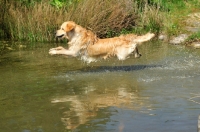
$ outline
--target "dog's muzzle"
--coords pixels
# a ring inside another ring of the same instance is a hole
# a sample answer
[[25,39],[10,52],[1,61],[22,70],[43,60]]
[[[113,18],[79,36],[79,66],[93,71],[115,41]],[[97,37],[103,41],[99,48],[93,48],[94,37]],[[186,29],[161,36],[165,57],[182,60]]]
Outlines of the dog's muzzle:
[[56,38],[61,38],[65,35],[63,34],[61,35],[56,35],[55,34]]
[[64,37],[66,33],[62,30],[57,30],[55,33],[56,38],[63,38]]

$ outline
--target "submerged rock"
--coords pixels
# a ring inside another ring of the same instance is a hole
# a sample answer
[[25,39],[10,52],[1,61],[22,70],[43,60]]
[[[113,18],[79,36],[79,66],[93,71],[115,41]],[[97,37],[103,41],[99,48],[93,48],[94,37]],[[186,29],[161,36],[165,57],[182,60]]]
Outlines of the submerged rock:
[[164,40],[165,42],[168,38],[167,35],[163,34],[160,34],[158,37],[159,40]]
[[6,47],[6,49],[10,51],[15,50],[11,47]]
[[195,48],[198,49],[200,48],[200,42],[192,42],[191,44],[187,44],[186,46],[190,46]]
[[18,48],[22,49],[20,48],[26,48],[28,46],[24,45],[20,44],[19,46],[18,44]]
[[179,36],[175,37],[174,37],[168,42],[171,44],[180,44],[184,42],[185,42],[185,41],[188,37],[190,35],[184,34],[180,34]]

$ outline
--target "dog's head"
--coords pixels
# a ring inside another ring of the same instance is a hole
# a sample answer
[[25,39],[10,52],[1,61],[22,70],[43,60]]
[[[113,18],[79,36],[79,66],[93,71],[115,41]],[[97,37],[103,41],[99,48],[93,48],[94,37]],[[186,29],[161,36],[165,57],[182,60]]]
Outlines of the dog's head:
[[65,38],[69,39],[67,33],[73,30],[76,26],[75,22],[71,21],[66,21],[68,22],[64,22],[61,26],[60,29],[56,31],[56,37],[59,38]]

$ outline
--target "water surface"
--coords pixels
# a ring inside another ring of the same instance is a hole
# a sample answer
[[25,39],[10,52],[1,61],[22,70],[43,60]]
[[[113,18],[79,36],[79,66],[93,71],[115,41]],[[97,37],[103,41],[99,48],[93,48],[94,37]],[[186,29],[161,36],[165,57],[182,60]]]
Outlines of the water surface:
[[197,131],[197,120],[200,113],[200,50],[197,50],[180,46],[174,46],[159,42],[154,42],[146,43],[138,48],[142,54],[141,59],[136,59],[132,56],[124,61],[119,61],[115,58],[104,61],[104,60],[89,64],[84,63],[80,59],[62,56],[51,56],[47,54],[50,47],[55,47],[55,44],[42,44],[38,43],[34,44],[24,43],[20,44],[28,46],[19,48],[16,44],[7,42],[14,50],[1,54],[0,59],[0,131],[5,132],[47,132],[84,131],[102,131],[117,132],[133,131],[164,132],[182,132]]

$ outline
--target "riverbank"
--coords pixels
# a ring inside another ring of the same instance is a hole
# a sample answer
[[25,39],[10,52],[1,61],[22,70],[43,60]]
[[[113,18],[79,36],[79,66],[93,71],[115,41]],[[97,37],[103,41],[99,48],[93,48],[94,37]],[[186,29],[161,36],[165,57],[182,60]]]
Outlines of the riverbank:
[[1,25],[0,30],[0,37],[3,39],[31,41],[34,42],[38,41],[41,42],[50,42],[54,41],[54,31],[59,27],[61,23],[68,20],[72,20],[81,25],[91,30],[95,33],[102,38],[117,36],[121,34],[131,33],[142,34],[150,31],[155,33],[158,35],[162,34],[166,35],[169,40],[175,36],[182,34],[188,34],[188,42],[192,41],[200,38],[200,34],[197,28],[197,32],[191,32],[186,29],[187,26],[190,21],[187,22],[188,15],[200,12],[199,5],[200,7],[200,3],[198,0],[182,1],[174,1],[168,2],[158,1],[154,0],[150,2],[148,1],[144,2],[143,0],[125,0],[117,2],[114,0],[105,0],[104,2],[100,2],[97,0],[76,0],[72,1],[66,0],[53,0],[49,2],[48,0],[42,0],[16,1],[12,0],[9,2],[5,1],[0,1],[0,9],[2,13],[0,17],[0,21]]

